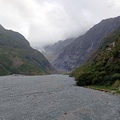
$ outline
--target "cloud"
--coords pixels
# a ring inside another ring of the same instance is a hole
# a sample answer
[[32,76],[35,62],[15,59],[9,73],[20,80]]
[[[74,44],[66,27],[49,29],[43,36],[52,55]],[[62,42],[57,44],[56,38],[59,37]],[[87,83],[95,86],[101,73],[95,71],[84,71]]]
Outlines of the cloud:
[[31,46],[39,49],[43,47],[45,45],[51,43],[53,43],[59,40],[63,40],[69,37],[75,37],[84,33],[91,27],[95,24],[99,22],[103,19],[118,16],[120,13],[120,1],[118,0],[83,0],[33,0],[0,0],[0,9],[1,7],[0,15],[1,19],[0,20],[0,24],[2,24],[5,28],[12,29],[19,32],[25,36],[28,40],[30,42]]

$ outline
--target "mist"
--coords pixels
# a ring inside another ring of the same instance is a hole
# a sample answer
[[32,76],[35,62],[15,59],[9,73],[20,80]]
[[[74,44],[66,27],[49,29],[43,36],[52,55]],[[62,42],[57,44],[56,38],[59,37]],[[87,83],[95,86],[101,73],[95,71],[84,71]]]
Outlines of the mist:
[[88,30],[94,25],[101,21],[103,19],[119,16],[120,14],[120,1],[118,0],[83,0],[33,0],[0,0],[0,9],[1,7],[0,15],[1,19],[0,20],[0,24],[4,26],[7,29],[11,29],[20,33],[25,36],[28,41],[29,41],[31,46],[40,50],[46,45],[51,44],[60,40],[64,40],[67,38],[76,37],[83,34]]

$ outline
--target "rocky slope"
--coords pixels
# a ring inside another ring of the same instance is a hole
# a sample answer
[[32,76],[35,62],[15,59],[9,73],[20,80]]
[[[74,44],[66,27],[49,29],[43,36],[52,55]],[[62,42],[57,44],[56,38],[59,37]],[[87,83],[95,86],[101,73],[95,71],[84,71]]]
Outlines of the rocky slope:
[[87,33],[83,35],[78,37],[74,42],[74,43],[71,44],[65,47],[61,54],[58,56],[54,63],[54,65],[57,69],[71,71],[78,67],[81,63],[82,64],[91,53],[99,44],[101,41],[105,36],[119,27],[120,27],[120,15],[119,17],[107,19],[106,20],[102,20],[101,22],[90,29]]
[[53,63],[57,57],[58,57],[61,52],[62,54],[62,52],[66,46],[72,43],[75,39],[76,38],[70,38],[65,40],[61,41],[63,40],[57,42],[52,45],[45,46],[44,49],[45,50],[44,53],[43,53],[50,62],[51,63]]
[[18,74],[36,75],[37,74],[46,74],[54,71],[53,67],[51,65],[45,57],[38,51],[30,47],[30,45],[28,41],[20,34],[11,30],[7,30],[3,27],[0,24],[0,75]]

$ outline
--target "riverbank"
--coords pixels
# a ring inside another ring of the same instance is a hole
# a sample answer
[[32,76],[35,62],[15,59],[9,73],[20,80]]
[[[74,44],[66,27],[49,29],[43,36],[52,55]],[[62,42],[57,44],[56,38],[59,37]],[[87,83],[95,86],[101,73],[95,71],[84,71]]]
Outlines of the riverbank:
[[114,94],[119,94],[120,96],[120,89],[114,88],[115,87],[105,86],[86,86],[86,88],[88,88],[101,91],[108,92]]

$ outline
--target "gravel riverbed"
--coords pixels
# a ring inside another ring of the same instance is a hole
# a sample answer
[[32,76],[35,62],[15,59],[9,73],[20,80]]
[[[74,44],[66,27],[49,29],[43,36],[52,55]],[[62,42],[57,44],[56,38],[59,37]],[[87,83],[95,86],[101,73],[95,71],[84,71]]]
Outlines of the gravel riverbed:
[[120,120],[120,96],[118,95],[112,95],[112,94],[99,91],[85,88],[76,86],[74,85],[75,83],[74,79],[69,77],[68,75],[47,75],[45,76],[8,76],[0,77],[0,120]]

